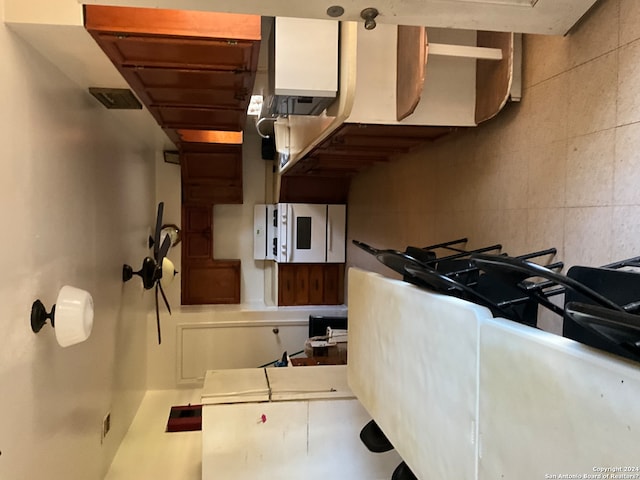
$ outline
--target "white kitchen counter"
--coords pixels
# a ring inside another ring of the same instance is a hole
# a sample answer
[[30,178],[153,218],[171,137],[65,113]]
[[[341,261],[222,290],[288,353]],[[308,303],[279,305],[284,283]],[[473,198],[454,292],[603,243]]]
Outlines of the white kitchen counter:
[[565,338],[502,319],[492,319],[488,310],[460,300],[431,293],[393,279],[351,268],[349,272],[349,383],[354,393],[387,435],[403,458],[421,480],[451,478],[493,480],[498,479],[587,478],[585,474],[597,475],[600,468],[629,468],[618,472],[633,476],[599,478],[640,478],[640,461],[637,453],[640,446],[640,365],[591,348]]
[[[340,480],[366,479],[371,480],[388,480],[401,459],[395,451],[379,454],[369,452],[359,439],[358,433],[371,417],[354,396],[347,384],[346,366],[312,366],[306,367],[226,370],[208,371],[202,393],[203,409],[202,436],[202,480],[273,480],[295,480],[302,478],[309,480],[322,480],[329,478]],[[254,395],[254,401],[247,401],[250,395]],[[266,398],[259,396],[267,391]]]
[[246,368],[244,369],[234,369],[210,370],[206,372],[202,393],[202,404],[213,404],[238,403],[253,402],[265,402],[270,400],[270,391],[265,368]]
[[478,340],[480,320],[490,317],[489,309],[453,298],[430,294],[406,283],[355,269],[349,269],[349,319],[348,380],[353,391],[419,479],[475,479],[477,448],[475,435],[478,398]]
[[305,367],[228,369],[207,371],[202,391],[202,404],[207,405],[233,403],[242,403],[299,400],[328,399],[348,399],[355,398],[347,382],[347,365],[320,365]]
[[625,360],[585,346],[571,340],[500,319],[483,322],[480,339],[480,379],[479,436],[480,440],[479,479],[544,479],[546,475],[560,474],[577,475],[572,478],[588,478],[585,474],[598,475],[594,469],[606,467],[632,467],[616,473],[632,476],[616,478],[640,478],[640,401],[640,364]]

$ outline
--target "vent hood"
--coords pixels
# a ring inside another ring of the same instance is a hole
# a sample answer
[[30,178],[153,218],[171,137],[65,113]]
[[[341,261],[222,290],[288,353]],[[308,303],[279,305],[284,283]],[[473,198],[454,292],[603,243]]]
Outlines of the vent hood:
[[281,17],[277,16],[270,40],[269,89],[263,108],[263,116],[312,115],[319,115],[334,101],[338,90],[338,48],[339,22],[332,20],[304,19]]

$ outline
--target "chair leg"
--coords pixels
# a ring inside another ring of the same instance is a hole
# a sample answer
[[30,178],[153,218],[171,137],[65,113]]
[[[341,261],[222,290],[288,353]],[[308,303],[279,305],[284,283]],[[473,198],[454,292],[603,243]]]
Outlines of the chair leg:
[[418,480],[406,463],[404,461],[398,465],[394,471],[392,475],[391,480]]
[[373,419],[360,431],[360,438],[363,443],[371,452],[378,453],[386,452],[395,449],[391,443]]
[[431,250],[439,248],[446,248],[452,246],[450,245],[455,245],[468,242],[468,238],[464,237],[466,238],[462,238],[450,241],[437,244],[429,245],[430,246],[421,247],[422,249],[427,250]]

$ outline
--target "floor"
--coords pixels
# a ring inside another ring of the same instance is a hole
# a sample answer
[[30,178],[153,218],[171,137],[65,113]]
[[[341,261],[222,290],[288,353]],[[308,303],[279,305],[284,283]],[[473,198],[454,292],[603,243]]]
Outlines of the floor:
[[[349,199],[348,228],[348,264],[393,276],[388,269],[350,243],[353,238],[381,248],[403,249],[408,245],[423,246],[460,237],[469,237],[468,248],[502,243],[504,252],[514,255],[550,247],[558,248],[556,259],[564,261],[567,268],[574,264],[599,265],[640,254],[640,127],[640,3],[636,0],[601,0],[567,36],[560,37],[525,35],[523,41],[523,96],[521,102],[508,104],[498,116],[476,128],[460,131],[438,142],[426,145],[388,164],[376,165],[353,179]],[[558,333],[561,328],[559,318],[544,314],[539,321],[543,328]]]

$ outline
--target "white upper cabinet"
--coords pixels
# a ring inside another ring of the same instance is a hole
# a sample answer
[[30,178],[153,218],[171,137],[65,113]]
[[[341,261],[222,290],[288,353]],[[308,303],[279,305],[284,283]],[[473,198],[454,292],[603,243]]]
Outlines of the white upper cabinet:
[[159,8],[205,10],[256,14],[274,16],[328,19],[328,7],[343,7],[344,13],[336,19],[347,21],[362,21],[361,12],[367,8],[375,8],[379,13],[374,21],[381,23],[404,25],[418,25],[435,27],[516,32],[520,33],[565,34],[587,11],[598,0],[380,0],[308,0],[296,2],[289,0],[245,0],[241,2],[232,0],[83,0],[87,4],[105,4]]

